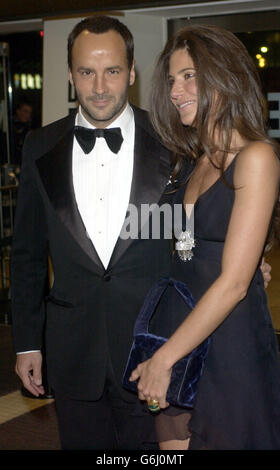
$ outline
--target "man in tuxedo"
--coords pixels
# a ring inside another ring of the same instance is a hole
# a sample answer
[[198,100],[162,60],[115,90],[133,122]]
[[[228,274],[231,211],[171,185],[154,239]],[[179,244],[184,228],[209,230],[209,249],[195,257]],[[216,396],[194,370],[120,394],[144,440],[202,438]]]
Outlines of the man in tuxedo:
[[[14,340],[17,357],[16,370],[26,389],[36,396],[44,393],[41,378],[41,344],[44,330],[49,383],[54,390],[62,449],[145,449],[154,447],[153,419],[145,406],[141,407],[137,396],[122,389],[122,378],[132,342],[134,323],[147,292],[151,286],[160,276],[168,275],[170,264],[170,240],[164,238],[154,239],[128,238],[120,236],[130,203],[140,211],[141,204],[161,204],[166,202],[164,194],[170,175],[169,153],[158,141],[149,122],[146,112],[130,105],[128,101],[128,89],[134,82],[133,38],[127,28],[116,19],[105,17],[94,17],[83,20],[75,27],[68,39],[68,53],[70,81],[74,85],[80,106],[79,112],[30,133],[25,142],[13,242],[12,265],[12,305]],[[48,256],[52,261],[54,283],[46,299],[44,290],[48,267]],[[88,137],[97,128],[96,133]]]

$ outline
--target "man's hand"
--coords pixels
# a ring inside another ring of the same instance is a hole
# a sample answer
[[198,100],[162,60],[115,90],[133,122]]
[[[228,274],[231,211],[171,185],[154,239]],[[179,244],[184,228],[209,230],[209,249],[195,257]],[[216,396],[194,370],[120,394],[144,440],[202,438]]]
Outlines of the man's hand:
[[31,353],[17,354],[17,359],[16,363],[15,370],[17,374],[21,379],[24,386],[29,392],[38,397],[40,395],[44,395],[45,391],[42,385],[42,374],[41,370],[42,362],[42,356],[40,352],[29,352]]
[[260,267],[263,275],[265,288],[267,288],[268,285],[271,279],[272,278],[270,273],[271,271],[271,266],[267,263],[266,262],[264,258],[262,258],[262,262]]

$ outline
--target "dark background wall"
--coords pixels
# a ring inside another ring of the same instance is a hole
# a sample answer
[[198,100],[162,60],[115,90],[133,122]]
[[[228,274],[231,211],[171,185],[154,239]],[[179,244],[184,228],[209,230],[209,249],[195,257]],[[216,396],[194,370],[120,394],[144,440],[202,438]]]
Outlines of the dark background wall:
[[[148,7],[167,6],[173,6],[191,3],[199,3],[201,0],[193,0],[189,1],[179,0],[175,1],[165,0],[161,1],[117,0],[39,0],[26,0],[22,1],[14,0],[0,2],[0,21],[8,21],[31,18],[56,16],[65,15],[71,15],[91,10],[94,11],[107,10],[118,10]],[[211,0],[203,0],[207,2]]]

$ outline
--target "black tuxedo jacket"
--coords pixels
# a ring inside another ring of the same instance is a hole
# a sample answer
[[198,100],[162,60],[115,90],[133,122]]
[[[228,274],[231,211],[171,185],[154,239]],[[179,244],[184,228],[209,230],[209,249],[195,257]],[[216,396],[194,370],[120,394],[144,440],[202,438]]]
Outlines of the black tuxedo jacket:
[[[133,326],[147,291],[156,279],[163,275],[168,275],[171,257],[170,239],[118,239],[109,264],[105,270],[91,241],[87,235],[77,207],[73,189],[72,164],[73,131],[75,116],[71,115],[34,132],[27,137],[24,148],[15,223],[12,256],[12,308],[14,343],[17,352],[40,349],[42,342],[42,331],[45,335],[49,382],[53,389],[78,399],[98,399],[103,389],[108,360],[112,363],[116,380],[126,399],[132,396],[121,388],[122,377],[132,342]],[[135,117],[135,147],[134,166],[130,200],[138,209],[143,204],[167,203],[168,199],[164,194],[170,175],[170,153],[160,144],[153,131],[146,112],[134,107]],[[54,276],[54,284],[46,298],[45,290],[48,267],[48,254],[51,258]]]

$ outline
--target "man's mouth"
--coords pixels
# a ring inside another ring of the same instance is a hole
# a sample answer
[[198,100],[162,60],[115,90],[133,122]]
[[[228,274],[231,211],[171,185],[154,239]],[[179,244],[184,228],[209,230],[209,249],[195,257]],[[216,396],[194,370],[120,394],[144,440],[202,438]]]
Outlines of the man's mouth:
[[109,96],[100,97],[92,96],[94,97],[89,97],[88,100],[92,102],[94,104],[102,106],[103,105],[107,104],[111,99]]

